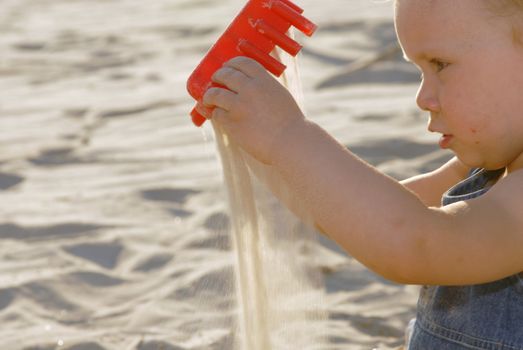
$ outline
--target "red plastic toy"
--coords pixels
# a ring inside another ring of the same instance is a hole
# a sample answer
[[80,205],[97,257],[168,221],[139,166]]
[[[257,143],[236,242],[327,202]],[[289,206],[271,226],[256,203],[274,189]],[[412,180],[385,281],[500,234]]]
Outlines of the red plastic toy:
[[[305,34],[311,36],[316,29],[316,25],[301,15],[302,9],[288,0],[249,0],[245,6],[210,50],[190,76],[187,83],[187,89],[189,93],[197,102],[201,108],[206,109],[200,102],[206,90],[213,86],[219,86],[211,81],[212,75],[227,61],[237,56],[247,56],[256,60],[277,77],[281,75],[287,67],[269,54],[276,45],[295,57],[302,46],[285,34],[292,25]],[[190,113],[194,124],[199,127],[205,122],[206,118],[199,114],[195,107]]]

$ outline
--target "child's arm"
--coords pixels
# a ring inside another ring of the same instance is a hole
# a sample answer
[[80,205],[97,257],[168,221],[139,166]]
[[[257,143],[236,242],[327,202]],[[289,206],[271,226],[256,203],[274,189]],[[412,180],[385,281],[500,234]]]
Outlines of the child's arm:
[[455,157],[434,171],[424,174],[418,175],[402,181],[400,183],[416,194],[426,206],[440,207],[441,203],[441,197],[449,188],[465,178],[470,170],[470,168],[465,165]]
[[237,58],[227,63],[228,68],[218,71],[215,79],[233,90],[211,89],[204,97],[205,104],[218,106],[213,117],[237,143],[259,160],[271,164],[316,224],[358,260],[385,277],[403,283],[456,285],[487,282],[507,276],[523,270],[523,200],[523,172],[516,173],[498,184],[485,195],[475,200],[456,203],[442,208],[428,207],[414,194],[396,181],[386,176],[356,157],[318,126],[306,120],[286,90],[264,71],[256,62],[243,58]]

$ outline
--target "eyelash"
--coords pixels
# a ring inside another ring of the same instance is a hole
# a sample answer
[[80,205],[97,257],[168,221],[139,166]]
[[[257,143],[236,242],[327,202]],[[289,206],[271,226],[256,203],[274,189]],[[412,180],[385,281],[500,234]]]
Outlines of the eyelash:
[[442,61],[438,59],[433,59],[429,62],[436,68],[436,70],[438,73],[442,71],[444,69],[449,65],[449,63]]
[[[434,58],[429,61],[429,62],[432,66],[436,68],[436,73],[439,73],[450,65],[450,63],[443,61],[437,58]],[[423,71],[420,75],[420,80],[423,80]]]
[[[450,65],[450,63],[448,63],[436,58],[434,58],[429,61],[431,65],[435,67],[436,73],[438,73],[440,72]],[[420,75],[420,80],[423,81],[424,77],[423,71]]]

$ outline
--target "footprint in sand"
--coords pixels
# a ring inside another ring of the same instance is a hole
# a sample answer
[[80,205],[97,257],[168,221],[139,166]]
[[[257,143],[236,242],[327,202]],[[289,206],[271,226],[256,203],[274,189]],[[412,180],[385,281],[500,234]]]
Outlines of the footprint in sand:
[[184,188],[157,188],[155,189],[145,190],[141,192],[141,197],[147,200],[152,201],[165,203],[170,204],[170,207],[166,209],[170,214],[177,218],[184,218],[192,215],[192,211],[189,211],[183,208],[184,205],[190,197],[201,192],[192,189]]
[[212,302],[211,300],[221,295],[225,296],[229,293],[234,290],[235,276],[233,266],[220,266],[210,269],[200,276],[188,281],[183,287],[176,290],[174,292],[171,296],[174,300],[183,300],[197,298],[203,298],[204,301],[206,296],[210,298],[207,302]]
[[108,349],[101,346],[97,343],[93,342],[86,342],[82,343],[76,344],[70,347],[65,348],[64,350],[106,350]]
[[231,239],[229,234],[231,225],[229,216],[221,211],[217,213],[214,213],[208,216],[206,220],[204,221],[203,226],[213,234],[207,236],[192,243],[187,246],[189,248],[214,249],[223,250],[230,250],[232,247]]
[[413,159],[433,152],[438,150],[437,145],[423,143],[395,138],[387,139],[382,139],[378,140],[370,140],[357,145],[351,145],[350,148],[353,152],[373,165],[376,166],[384,162],[395,159]]
[[44,226],[27,227],[7,222],[8,223],[0,223],[0,239],[27,240],[39,240],[74,237],[83,235],[88,233],[92,235],[94,231],[101,229],[108,228],[109,226],[86,224],[69,223]]
[[119,278],[112,277],[108,275],[96,272],[86,271],[78,271],[67,275],[73,280],[72,283],[82,283],[94,287],[110,287],[120,285],[126,281]]
[[113,269],[117,264],[120,256],[123,251],[123,246],[118,243],[84,243],[65,247],[62,249],[72,255],[89,261],[97,265],[107,269]]
[[24,285],[18,289],[17,294],[33,301],[39,304],[47,310],[51,310],[73,312],[77,312],[81,311],[81,307],[63,297],[60,290],[55,290],[56,287],[51,283],[41,282],[32,282]]
[[149,200],[154,201],[174,203],[180,204],[184,204],[187,200],[189,196],[194,195],[201,192],[196,190],[185,188],[157,188],[155,189],[145,190],[141,193],[143,198]]
[[32,41],[34,42],[28,41],[24,41],[16,43],[15,43],[10,46],[16,50],[26,52],[30,52],[39,51],[43,50],[46,46],[46,43],[44,42]]
[[49,167],[54,166],[58,166],[70,164],[76,164],[82,161],[74,155],[74,149],[69,147],[64,147],[60,148],[46,150],[42,151],[37,157],[31,158],[28,160],[33,164],[39,166]]
[[25,178],[15,174],[5,173],[0,173],[0,190],[7,190],[16,186],[25,180]]
[[185,348],[173,345],[163,341],[142,341],[137,345],[136,350],[160,350],[158,349],[167,350],[184,350]]
[[137,114],[141,114],[147,112],[157,109],[167,108],[176,104],[171,101],[163,100],[159,100],[144,104],[132,106],[117,108],[113,108],[102,111],[98,113],[97,118],[101,119],[132,116]]
[[1,311],[8,307],[15,299],[16,291],[12,288],[6,288],[0,290],[0,311]]
[[163,267],[169,263],[174,257],[170,254],[161,254],[155,253],[154,255],[146,259],[138,264],[132,271],[139,272],[147,272],[159,269]]

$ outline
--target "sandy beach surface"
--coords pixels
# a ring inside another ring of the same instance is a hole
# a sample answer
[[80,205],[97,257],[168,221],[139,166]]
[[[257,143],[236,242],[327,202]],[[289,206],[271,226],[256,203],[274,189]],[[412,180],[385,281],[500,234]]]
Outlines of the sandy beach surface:
[[[224,293],[230,283],[229,268],[232,263],[229,239],[226,234],[230,223],[220,164],[211,127],[195,128],[187,116],[193,104],[184,87],[188,76],[243,3],[239,0],[0,0],[0,332],[0,349],[124,350],[229,349],[231,342],[225,324],[230,316],[222,310],[231,298]],[[435,136],[426,133],[426,116],[417,110],[414,98],[420,74],[403,60],[395,41],[391,2],[364,0],[300,0],[306,16],[320,26],[313,38],[297,37],[304,46],[299,58],[307,115],[359,155],[398,180],[434,168],[451,156],[437,148]],[[311,345],[315,349],[394,349],[402,344],[405,325],[414,315],[418,287],[395,285],[365,269],[326,238],[319,237],[317,262],[324,278],[326,319],[321,322],[326,334],[324,343]]]

